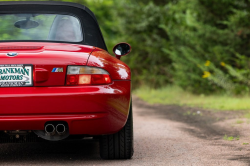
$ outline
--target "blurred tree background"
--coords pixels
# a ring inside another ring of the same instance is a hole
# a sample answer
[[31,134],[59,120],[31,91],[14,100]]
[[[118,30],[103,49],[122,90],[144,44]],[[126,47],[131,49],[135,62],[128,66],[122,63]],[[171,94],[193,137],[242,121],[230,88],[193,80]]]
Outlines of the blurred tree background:
[[122,58],[132,69],[133,79],[133,88],[148,86],[152,88],[157,88],[169,85],[177,85],[184,89],[197,94],[225,93],[241,95],[240,94],[249,94],[250,74],[250,23],[249,19],[250,5],[250,0],[154,0],[139,0],[135,1],[129,0],[64,0],[83,4],[90,8],[96,15],[100,25],[110,53],[114,45],[119,42],[127,42],[131,44],[133,52],[127,56]]

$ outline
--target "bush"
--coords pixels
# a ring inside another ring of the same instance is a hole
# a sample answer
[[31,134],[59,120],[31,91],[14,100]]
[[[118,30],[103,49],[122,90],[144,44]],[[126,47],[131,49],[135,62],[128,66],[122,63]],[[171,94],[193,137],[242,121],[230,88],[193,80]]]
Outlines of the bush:
[[172,77],[171,73],[172,69],[170,56],[164,52],[163,53],[163,48],[167,48],[169,44],[168,39],[168,34],[162,29],[161,25],[167,13],[166,9],[156,5],[152,2],[140,1],[116,1],[115,4],[117,10],[114,10],[114,15],[119,21],[116,27],[117,27],[118,32],[116,33],[120,35],[116,36],[122,41],[129,42],[133,48],[133,52],[126,57],[122,58],[131,67],[132,73],[133,86],[136,87],[144,85],[148,85],[152,87],[159,87],[171,82]]
[[249,23],[247,20],[249,13],[246,9],[245,1],[239,2],[226,0],[222,1],[210,0],[190,0],[186,1],[181,1],[176,4],[168,4],[169,8],[168,15],[172,16],[171,22],[166,22],[165,32],[170,36],[171,48],[165,50],[166,54],[170,55],[175,70],[174,73],[174,82],[184,88],[196,93],[211,93],[217,91],[225,91],[238,94],[248,92],[248,85],[249,65],[247,65],[249,62],[249,51],[245,46],[247,40],[249,43]]

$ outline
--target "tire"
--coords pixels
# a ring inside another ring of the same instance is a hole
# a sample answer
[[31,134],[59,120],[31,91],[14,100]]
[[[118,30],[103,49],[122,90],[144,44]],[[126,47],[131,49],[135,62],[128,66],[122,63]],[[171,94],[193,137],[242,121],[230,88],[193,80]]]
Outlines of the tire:
[[133,122],[132,105],[132,101],[130,105],[129,115],[126,123],[124,127],[118,132],[114,134],[110,135],[105,135],[101,136],[100,141],[100,155],[102,159],[110,159],[108,160],[117,159],[131,159],[133,155],[134,151],[133,142]]

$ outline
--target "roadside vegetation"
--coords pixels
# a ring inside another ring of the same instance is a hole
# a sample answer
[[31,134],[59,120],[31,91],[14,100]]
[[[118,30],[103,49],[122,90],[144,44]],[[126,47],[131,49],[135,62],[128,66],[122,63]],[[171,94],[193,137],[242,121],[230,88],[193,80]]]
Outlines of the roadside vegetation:
[[222,110],[230,111],[231,110],[235,111],[240,110],[246,110],[246,111],[250,110],[250,96],[244,96],[239,97],[229,96],[226,94],[223,95],[221,94],[206,95],[202,94],[193,94],[180,88],[176,86],[170,86],[166,87],[157,89],[152,89],[147,87],[143,87],[138,89],[134,91],[134,94],[150,104],[173,104],[183,106],[183,105],[187,106],[205,108],[205,109]]
[[[239,140],[239,136],[236,137],[230,136],[225,135],[223,138],[225,140],[230,141]],[[249,145],[247,143],[243,143],[243,145]]]
[[117,1],[113,0],[87,0],[83,2],[95,12],[105,37],[109,50],[112,50],[113,45],[121,41],[129,42],[132,46],[133,50],[131,54],[121,59],[131,66],[133,87],[138,96],[151,103],[173,104],[195,106],[220,110],[250,110],[250,99],[249,95],[250,89],[250,53],[249,49],[250,43],[250,24],[249,20],[250,12],[250,0],[220,0],[140,0],[136,1],[126,0]]

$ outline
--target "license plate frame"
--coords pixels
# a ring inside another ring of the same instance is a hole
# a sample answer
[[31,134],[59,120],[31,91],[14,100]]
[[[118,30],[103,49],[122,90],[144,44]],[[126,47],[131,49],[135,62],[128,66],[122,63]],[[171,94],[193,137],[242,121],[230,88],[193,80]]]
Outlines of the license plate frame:
[[0,65],[0,87],[29,87],[33,86],[33,65],[29,64],[3,64],[5,65]]

